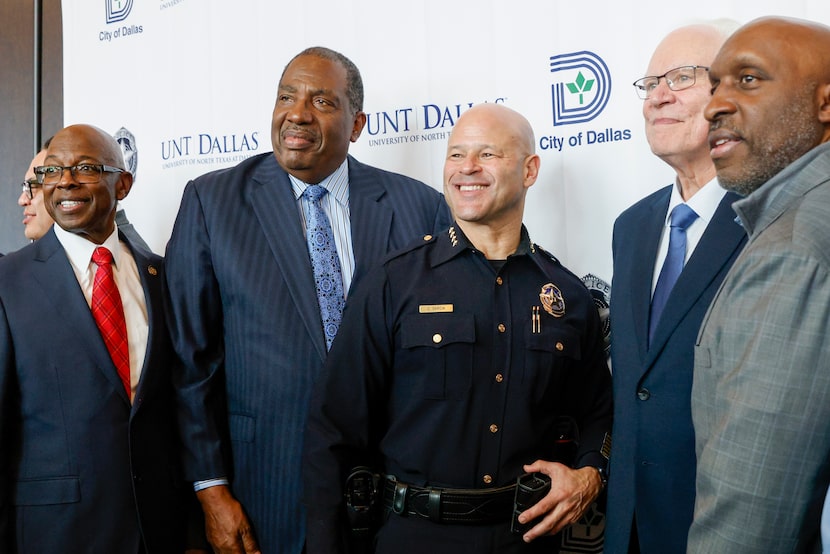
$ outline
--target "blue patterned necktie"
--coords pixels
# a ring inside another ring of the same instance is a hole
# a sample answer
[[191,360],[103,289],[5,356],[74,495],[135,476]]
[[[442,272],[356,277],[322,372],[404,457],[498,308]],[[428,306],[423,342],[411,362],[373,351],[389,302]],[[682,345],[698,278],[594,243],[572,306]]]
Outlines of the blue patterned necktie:
[[649,344],[651,344],[657,324],[665,307],[668,297],[684,266],[686,254],[686,230],[699,215],[686,204],[679,204],[672,210],[670,218],[670,237],[667,255],[657,281],[652,299],[649,323]]
[[321,205],[321,199],[328,191],[325,187],[318,185],[309,185],[303,193],[303,208],[305,212],[307,244],[315,280],[316,289],[327,349],[329,349],[339,327],[345,302],[345,298],[341,268],[330,222]]

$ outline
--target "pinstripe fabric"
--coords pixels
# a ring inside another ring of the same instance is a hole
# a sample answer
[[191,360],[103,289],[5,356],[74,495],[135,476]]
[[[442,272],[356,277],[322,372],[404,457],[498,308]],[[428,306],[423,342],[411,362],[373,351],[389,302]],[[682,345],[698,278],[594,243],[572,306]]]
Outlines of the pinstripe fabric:
[[735,206],[750,239],[724,281],[704,319],[696,345],[692,407],[698,463],[696,504],[693,523],[689,532],[689,551],[699,553],[812,552],[818,548],[820,513],[830,476],[830,282],[830,143],[814,148]]
[[[304,541],[304,513],[300,506],[302,437],[311,385],[322,365],[326,352],[312,272],[297,202],[287,175],[270,152],[247,160],[238,166],[204,175],[187,185],[167,251],[167,277],[171,330],[176,348],[186,365],[183,373],[177,376],[187,480],[201,480],[228,475],[234,495],[242,502],[252,522],[263,552],[299,552]],[[348,158],[350,228],[354,250],[354,282],[390,250],[399,248],[421,235],[449,225],[449,214],[440,194],[422,184],[402,176],[372,168]]]

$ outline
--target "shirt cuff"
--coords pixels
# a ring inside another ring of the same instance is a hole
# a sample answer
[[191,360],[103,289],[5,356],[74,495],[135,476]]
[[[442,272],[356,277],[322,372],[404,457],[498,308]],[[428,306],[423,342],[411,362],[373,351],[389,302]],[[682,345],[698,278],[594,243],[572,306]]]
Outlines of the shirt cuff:
[[227,478],[221,477],[223,478],[219,478],[204,480],[196,481],[192,484],[195,492],[212,487],[222,485],[229,485],[229,482]]

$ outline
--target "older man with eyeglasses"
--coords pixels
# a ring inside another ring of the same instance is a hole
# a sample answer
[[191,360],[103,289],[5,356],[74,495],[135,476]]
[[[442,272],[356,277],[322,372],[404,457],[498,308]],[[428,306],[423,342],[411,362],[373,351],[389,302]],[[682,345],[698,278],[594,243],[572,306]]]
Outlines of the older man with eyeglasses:
[[43,552],[182,553],[185,547],[185,502],[187,491],[181,478],[172,377],[177,361],[168,335],[163,306],[163,260],[134,243],[115,226],[116,205],[132,188],[132,175],[124,169],[120,147],[110,135],[89,125],[72,125],[55,134],[42,164],[35,167],[40,198],[56,223],[39,240],[4,257],[0,269],[0,525],[0,552]]
[[42,165],[46,156],[46,152],[51,139],[48,139],[41,150],[34,157],[26,173],[22,186],[22,190],[17,202],[23,209],[23,216],[24,234],[26,238],[32,241],[39,239],[50,229],[54,221],[44,206],[39,182],[34,173],[34,167]]
[[614,444],[610,464],[605,551],[614,553],[637,552],[658,554],[684,552],[695,500],[695,448],[690,405],[693,365],[693,345],[700,323],[713,295],[746,240],[730,206],[738,197],[719,188],[707,141],[708,125],[702,112],[710,97],[707,69],[728,34],[736,25],[724,21],[682,27],[668,34],[656,48],[644,76],[633,83],[636,92],[641,99],[647,139],[653,153],[675,170],[675,182],[644,198],[622,213],[615,223],[613,242],[614,267],[610,313],[612,333],[611,349],[614,393]]

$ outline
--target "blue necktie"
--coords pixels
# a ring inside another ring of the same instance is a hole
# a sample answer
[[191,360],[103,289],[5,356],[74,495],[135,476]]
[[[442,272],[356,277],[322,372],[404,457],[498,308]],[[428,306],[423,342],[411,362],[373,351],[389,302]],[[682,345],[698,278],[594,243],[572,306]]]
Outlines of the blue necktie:
[[322,208],[320,200],[328,191],[325,187],[318,185],[309,185],[303,193],[303,206],[306,222],[307,244],[312,266],[327,349],[329,349],[339,327],[345,302],[341,268],[329,219]]
[[667,255],[657,281],[652,299],[649,323],[649,344],[651,343],[658,322],[665,307],[668,297],[684,266],[686,254],[686,230],[698,216],[687,204],[679,204],[672,210],[670,218],[670,237]]

